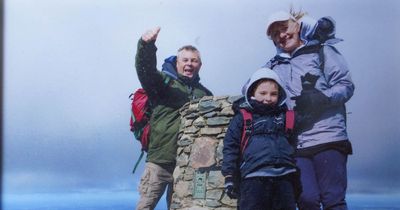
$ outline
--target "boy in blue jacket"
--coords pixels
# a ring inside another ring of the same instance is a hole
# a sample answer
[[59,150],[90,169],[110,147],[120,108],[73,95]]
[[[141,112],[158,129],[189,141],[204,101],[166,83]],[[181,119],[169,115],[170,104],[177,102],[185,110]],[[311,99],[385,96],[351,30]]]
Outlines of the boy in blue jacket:
[[295,192],[296,188],[294,180],[297,171],[293,155],[295,151],[295,141],[291,143],[285,130],[285,115],[287,110],[286,103],[286,94],[276,73],[269,69],[263,68],[255,72],[251,77],[247,86],[245,97],[245,101],[240,105],[240,109],[244,109],[252,115],[251,126],[251,133],[247,143],[242,146],[242,137],[244,130],[244,117],[240,112],[234,116],[230,124],[224,140],[222,173],[225,177],[225,191],[230,198],[235,198],[239,197],[239,205],[241,210],[281,209],[288,210],[295,210]]

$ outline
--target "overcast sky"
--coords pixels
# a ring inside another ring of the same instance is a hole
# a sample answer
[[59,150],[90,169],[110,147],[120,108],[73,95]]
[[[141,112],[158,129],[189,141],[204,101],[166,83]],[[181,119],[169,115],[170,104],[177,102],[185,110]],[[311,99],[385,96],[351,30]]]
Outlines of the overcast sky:
[[[4,156],[3,193],[61,192],[104,190],[136,190],[143,167],[143,161],[137,173],[132,176],[131,171],[139,153],[139,143],[135,141],[129,130],[130,104],[129,93],[140,86],[134,68],[137,39],[148,29],[158,26],[162,29],[157,39],[159,67],[164,58],[176,53],[177,48],[185,44],[194,44],[201,51],[203,64],[200,74],[202,83],[217,95],[238,95],[242,85],[251,74],[276,53],[273,44],[265,35],[265,26],[268,15],[276,10],[289,10],[292,1],[186,0],[112,0],[5,0],[4,98]],[[356,86],[355,94],[348,104],[348,130],[355,154],[349,157],[349,193],[400,193],[400,155],[399,151],[400,145],[400,90],[400,1],[393,0],[339,1],[335,0],[315,1],[294,1],[294,8],[301,8],[313,17],[331,16],[337,21],[337,36],[346,40],[336,46],[347,60]]]

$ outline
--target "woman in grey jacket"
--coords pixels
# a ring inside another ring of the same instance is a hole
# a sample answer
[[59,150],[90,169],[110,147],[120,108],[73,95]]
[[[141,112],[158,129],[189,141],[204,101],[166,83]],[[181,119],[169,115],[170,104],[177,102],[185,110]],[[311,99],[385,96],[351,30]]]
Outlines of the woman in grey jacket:
[[[354,90],[354,85],[351,79],[349,70],[343,56],[331,45],[341,40],[335,38],[326,40],[322,43],[317,40],[306,42],[300,34],[305,34],[304,30],[310,30],[314,27],[306,27],[300,23],[303,13],[288,12],[279,12],[271,15],[267,25],[267,35],[274,43],[277,48],[278,54],[268,62],[265,66],[275,71],[282,81],[288,96],[292,99],[287,101],[289,109],[293,109],[300,113],[311,115],[313,120],[309,123],[297,126],[302,128],[297,133],[297,145],[296,160],[301,172],[301,179],[303,187],[303,192],[298,202],[299,209],[309,210],[320,209],[322,204],[323,209],[337,210],[347,209],[345,198],[347,183],[346,167],[347,163],[347,156],[353,152],[348,138],[346,127],[346,116],[345,103],[352,97]],[[335,22],[331,22],[333,27]]]

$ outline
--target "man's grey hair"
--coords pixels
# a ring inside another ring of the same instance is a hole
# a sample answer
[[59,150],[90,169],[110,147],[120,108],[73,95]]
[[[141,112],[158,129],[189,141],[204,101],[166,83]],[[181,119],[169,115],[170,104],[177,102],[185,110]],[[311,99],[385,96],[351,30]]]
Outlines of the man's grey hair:
[[196,52],[198,55],[201,63],[201,59],[200,52],[197,48],[192,45],[186,45],[182,46],[182,47],[178,49],[178,56],[180,52],[184,50],[189,51]]

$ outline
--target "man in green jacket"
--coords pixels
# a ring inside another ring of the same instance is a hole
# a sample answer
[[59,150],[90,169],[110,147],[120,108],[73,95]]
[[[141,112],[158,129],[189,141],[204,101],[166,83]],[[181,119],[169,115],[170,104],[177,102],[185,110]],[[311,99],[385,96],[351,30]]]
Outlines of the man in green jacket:
[[200,79],[198,74],[202,64],[199,51],[194,47],[190,45],[184,46],[178,50],[177,56],[173,56],[165,60],[162,72],[157,70],[155,42],[160,31],[160,26],[144,33],[138,43],[138,47],[136,57],[136,68],[138,76],[142,86],[148,94],[153,111],[150,120],[150,141],[147,156],[145,169],[141,179],[139,188],[140,198],[136,210],[154,209],[166,188],[167,190],[167,203],[169,208],[172,194],[173,180],[173,172],[176,162],[177,139],[180,123],[180,118],[179,109],[190,100],[213,94],[198,82]]

